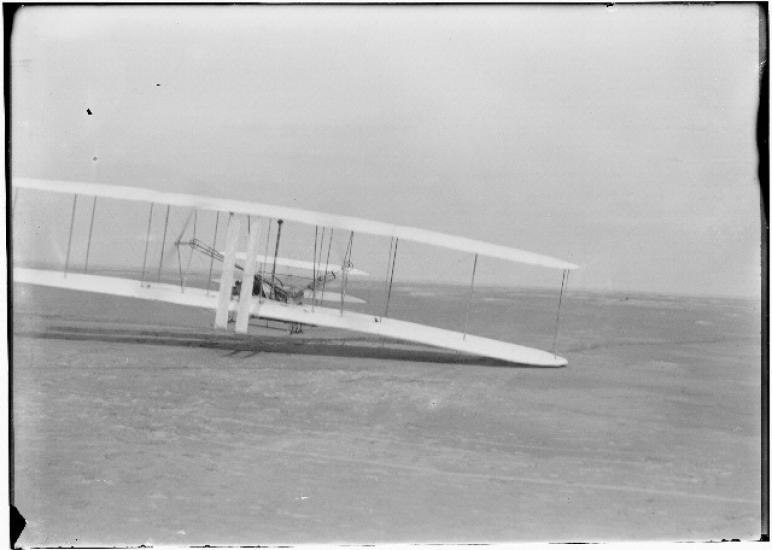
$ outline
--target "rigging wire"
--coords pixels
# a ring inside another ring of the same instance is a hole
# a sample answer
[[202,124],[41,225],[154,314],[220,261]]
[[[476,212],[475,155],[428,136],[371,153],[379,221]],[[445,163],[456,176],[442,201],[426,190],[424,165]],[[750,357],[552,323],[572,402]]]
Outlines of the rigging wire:
[[152,222],[153,212],[154,203],[151,202],[150,206],[146,237],[145,249],[143,262],[142,275],[141,286],[144,286],[145,280],[147,262],[149,247],[151,227]]
[[[388,296],[388,286],[389,274],[392,261],[392,256],[394,243],[394,239],[393,235],[390,239],[390,243],[387,261],[385,277],[384,282],[384,291]],[[384,306],[386,312],[388,308],[388,298]],[[386,315],[385,312],[382,317]]]
[[[214,256],[210,256],[210,263],[208,277],[207,294],[208,296],[211,289],[211,284],[212,272],[213,268]],[[212,245],[216,250],[216,242],[218,230],[219,220],[219,216],[220,212],[217,210],[214,228],[214,235]]]
[[94,223],[95,209],[97,198],[95,195],[93,198],[91,216],[89,230],[87,245],[86,255],[84,267],[84,273],[86,273],[88,269],[88,265],[90,252],[90,247],[92,238],[93,228]]
[[[174,243],[178,258],[178,268],[181,288],[184,292],[184,281],[187,276],[183,277],[182,264],[181,258],[180,245],[190,223],[191,219],[196,211],[195,207],[193,207],[186,218],[180,233]],[[193,251],[191,246],[191,251],[188,264],[189,266]],[[186,273],[187,275],[187,268]]]
[[270,291],[273,296],[274,293],[274,287],[276,279],[275,275],[276,269],[277,259],[279,248],[283,220],[279,219],[277,222],[277,232],[275,250],[272,270],[271,279]]
[[351,252],[353,244],[353,238],[355,232],[351,231],[345,254],[344,255],[344,261],[342,267],[342,288],[341,297],[340,314],[343,315],[343,309],[344,305],[347,281],[347,268],[350,263]]
[[464,334],[462,339],[465,340],[467,335],[469,315],[471,302],[473,297],[474,287],[474,282],[478,260],[478,254],[475,254],[472,274],[470,286],[469,295],[467,300],[466,315],[464,327]]
[[[326,227],[323,226],[322,229],[321,236],[319,244],[318,256],[318,260],[317,262],[321,270],[322,264],[322,260]],[[327,277],[328,271],[328,266],[324,265],[323,273],[320,277],[321,281],[325,281]],[[324,302],[324,296],[322,292],[318,300],[320,304]],[[318,277],[314,279],[313,284],[315,288],[320,281]]]
[[181,242],[184,235],[185,234],[196,209],[194,206],[190,211],[182,227],[182,229],[178,237],[175,242],[175,245],[179,245]]
[[558,334],[558,330],[560,317],[560,313],[564,291],[567,286],[569,270],[563,270],[563,276],[562,280],[558,306],[556,317],[555,329],[553,343],[553,354],[556,358],[556,346]]
[[259,272],[260,279],[261,283],[260,282],[259,302],[262,303],[264,294],[263,287],[265,268],[269,251],[270,240],[270,236],[272,224],[272,219],[268,217],[268,225],[266,233],[266,240],[265,249],[263,257],[263,260],[260,265]]
[[[325,264],[329,267],[329,263],[331,248],[332,243],[334,234],[334,228],[331,228],[329,238],[327,255]],[[327,279],[325,275],[322,285],[322,296],[324,296],[326,285]]]
[[178,263],[180,282],[181,291],[184,292],[184,286],[182,269],[181,256],[180,250],[179,246],[174,247],[176,248],[178,259]]
[[388,311],[389,307],[395,269],[396,259],[399,239],[398,237],[394,239],[393,255],[392,253],[391,258],[391,271],[388,283],[388,288],[384,317],[388,317]]
[[161,252],[157,277],[158,282],[160,282],[162,270],[163,260],[165,249],[165,245],[167,234],[168,224],[170,209],[170,205],[167,205],[167,209],[166,209],[164,229],[162,241]]
[[316,272],[317,252],[318,230],[318,225],[315,226],[314,249],[312,269],[313,282],[312,291],[312,312],[316,302]]
[[[100,201],[100,215],[109,217],[112,221],[115,227],[119,227],[125,224],[125,220],[121,221],[116,216],[111,209],[109,200]],[[123,254],[125,258],[135,257],[134,256],[135,251],[139,257],[138,249],[133,239],[125,238],[128,235],[124,235],[122,241],[121,246],[129,250],[130,253]],[[148,230],[147,240],[149,241],[150,235]],[[87,249],[87,258],[90,255],[89,251]],[[147,242],[145,254],[147,254]],[[151,211],[152,209],[153,203],[151,203]],[[92,213],[94,206],[92,203]],[[94,196],[94,200],[98,197]],[[88,263],[88,258],[87,259],[86,264]],[[144,280],[140,283],[143,284]]]
[[78,195],[74,194],[72,210],[68,241],[67,251],[64,270],[64,276],[66,277],[68,271],[70,254],[71,250],[72,238]]
[[[183,289],[189,274],[193,256],[194,254],[194,250],[192,246],[191,246],[183,278]],[[197,238],[197,219],[198,217],[196,208],[194,208],[193,223],[193,232],[192,241],[196,242]]]

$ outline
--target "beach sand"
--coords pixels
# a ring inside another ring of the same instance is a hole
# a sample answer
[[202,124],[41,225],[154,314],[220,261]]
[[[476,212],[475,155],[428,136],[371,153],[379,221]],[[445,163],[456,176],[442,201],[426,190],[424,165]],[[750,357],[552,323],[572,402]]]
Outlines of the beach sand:
[[[248,338],[221,335],[210,329],[213,313],[143,302],[18,285],[14,287],[13,387],[14,502],[28,522],[20,546],[152,544],[259,544],[319,542],[432,542],[755,539],[760,533],[760,350],[758,303],[732,299],[569,292],[563,306],[558,351],[570,361],[566,368],[546,369],[506,366],[427,348],[388,343],[324,329],[309,329],[300,337],[257,327]],[[479,288],[470,311],[469,331],[550,350],[558,293]],[[459,329],[464,326],[465,289],[423,285],[396,286],[390,316]],[[374,305],[375,289],[363,286],[355,290]]]

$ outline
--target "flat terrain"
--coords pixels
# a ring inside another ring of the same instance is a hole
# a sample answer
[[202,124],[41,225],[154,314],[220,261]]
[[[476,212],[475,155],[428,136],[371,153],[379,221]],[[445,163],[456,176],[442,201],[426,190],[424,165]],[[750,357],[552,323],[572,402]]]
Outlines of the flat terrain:
[[[29,522],[19,544],[30,546],[113,544],[252,544],[317,542],[578,540],[758,538],[760,526],[760,352],[758,304],[740,300],[570,292],[564,305],[558,349],[570,362],[562,369],[522,368],[311,328],[299,337],[258,327],[248,338],[221,336],[209,329],[213,314],[127,300],[18,286],[15,290],[13,385],[15,503]],[[557,294],[481,289],[475,296],[469,331],[551,349]],[[392,316],[456,328],[463,327],[463,288],[396,286]]]

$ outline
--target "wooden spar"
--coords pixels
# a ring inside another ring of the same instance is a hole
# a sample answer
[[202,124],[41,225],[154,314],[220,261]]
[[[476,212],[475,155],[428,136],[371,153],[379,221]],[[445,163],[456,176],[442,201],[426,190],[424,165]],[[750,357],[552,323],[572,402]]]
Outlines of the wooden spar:
[[148,223],[147,228],[145,249],[143,262],[142,275],[141,286],[143,286],[145,282],[146,268],[149,247],[151,227],[152,222],[153,212],[154,203],[151,203],[150,206]]
[[564,290],[567,285],[569,270],[563,270],[563,275],[556,318],[555,329],[553,343],[553,355],[557,358],[556,352],[556,348],[558,333],[560,314],[560,312]]
[[230,303],[234,277],[235,254],[239,235],[240,226],[239,219],[231,212],[229,215],[226,236],[225,252],[224,256],[218,296],[215,323],[215,328],[227,328],[228,322],[228,311]]
[[66,278],[68,270],[70,254],[71,250],[72,238],[75,216],[78,195],[76,193],[74,196],[72,210],[70,227],[69,232],[68,243],[65,263],[64,270],[64,275]]
[[164,253],[165,251],[165,243],[167,235],[168,224],[170,209],[170,205],[167,205],[165,219],[164,229],[161,248],[161,255],[160,255],[157,279],[160,283],[162,270]]
[[[208,277],[207,294],[208,296],[211,288],[212,269],[213,270],[214,255],[210,255],[210,263]],[[213,240],[212,243],[212,247],[216,249],[216,243],[219,221],[219,216],[221,212],[217,211],[216,215]]]
[[478,260],[478,256],[479,255],[475,254],[472,274],[470,286],[469,294],[467,302],[466,313],[463,336],[463,340],[466,340],[466,336],[467,332],[469,316],[470,305],[472,300],[474,288],[474,281],[476,272],[476,268]]
[[278,254],[283,221],[284,220],[280,219],[276,221],[278,226],[276,241],[274,257],[272,270],[271,277],[271,287],[270,291],[272,296],[274,294],[273,290],[275,282],[276,262]]
[[93,229],[95,213],[95,209],[97,198],[95,195],[93,198],[91,215],[88,238],[86,254],[84,268],[84,272],[88,272],[88,267],[90,251],[90,247],[92,238]]
[[249,231],[247,249],[247,255],[242,278],[235,330],[238,333],[246,334],[248,330],[248,324],[250,316],[250,311],[253,300],[252,292],[257,266],[257,260],[259,227],[259,223],[251,223],[248,216],[248,223]]

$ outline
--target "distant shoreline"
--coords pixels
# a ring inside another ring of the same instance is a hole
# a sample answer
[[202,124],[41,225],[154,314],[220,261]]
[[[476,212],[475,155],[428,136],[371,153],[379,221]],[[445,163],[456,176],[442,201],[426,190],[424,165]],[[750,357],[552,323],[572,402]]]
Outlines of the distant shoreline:
[[[761,296],[754,296],[688,293],[651,291],[630,289],[600,289],[577,287],[572,287],[569,281],[567,297],[575,297],[579,294],[600,295],[631,299],[712,299],[733,300],[745,302],[761,302]],[[532,286],[524,285],[515,286],[488,284],[475,284],[475,291],[506,291],[543,293],[558,295],[560,290],[559,285]],[[402,288],[415,286],[425,288],[469,288],[469,284],[438,281],[416,280],[399,280],[394,283],[395,288]],[[89,271],[104,274],[108,273],[119,274],[133,278],[139,278],[140,269],[114,266],[93,265]],[[62,270],[62,265],[49,263],[26,262],[18,266],[36,269]],[[357,279],[349,281],[349,286],[359,288],[368,284],[385,284],[385,280],[375,277],[370,277],[366,280]],[[188,276],[192,280],[201,278],[206,280],[208,272],[191,270]],[[74,266],[73,272],[82,272],[82,267]],[[155,273],[150,268],[148,274]]]

